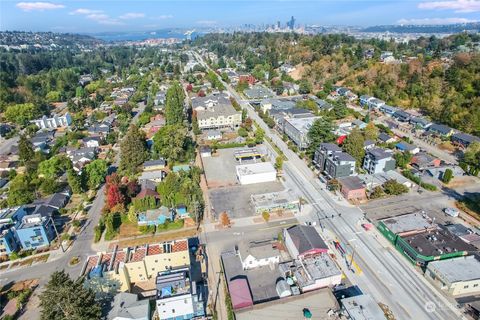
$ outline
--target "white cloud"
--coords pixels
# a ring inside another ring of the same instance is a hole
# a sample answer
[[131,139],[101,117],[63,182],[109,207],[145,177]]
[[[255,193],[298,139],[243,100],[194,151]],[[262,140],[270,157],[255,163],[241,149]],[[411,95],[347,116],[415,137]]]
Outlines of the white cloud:
[[453,10],[457,13],[463,13],[476,12],[480,11],[480,1],[476,0],[452,0],[448,1],[442,1],[422,2],[418,4],[418,8],[422,9],[435,10]]
[[119,16],[120,19],[125,20],[137,19],[145,17],[145,14],[143,13],[139,13],[131,12],[123,15]]
[[71,15],[87,15],[100,13],[103,11],[99,10],[94,10],[82,8],[80,8],[68,13]]
[[57,4],[48,2],[20,2],[16,4],[16,7],[24,11],[37,11],[52,10],[65,8],[65,5],[61,4]]
[[450,24],[463,23],[478,22],[478,20],[474,20],[463,18],[425,18],[421,19],[401,19],[397,21],[398,24],[407,25],[431,25]]
[[173,15],[169,14],[165,15],[161,15],[153,18],[151,19],[157,20],[161,20],[172,19],[173,17]]
[[95,10],[83,8],[79,8],[69,13],[71,15],[82,15],[86,17],[88,19],[104,25],[122,25],[125,24],[117,19],[113,18],[112,18],[101,10]]
[[217,21],[213,20],[200,20],[195,23],[202,25],[211,26],[217,24]]

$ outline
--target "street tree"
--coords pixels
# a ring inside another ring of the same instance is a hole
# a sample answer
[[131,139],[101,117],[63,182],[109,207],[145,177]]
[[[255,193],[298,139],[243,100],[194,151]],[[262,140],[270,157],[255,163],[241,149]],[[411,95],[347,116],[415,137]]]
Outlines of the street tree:
[[69,185],[69,186],[74,194],[79,194],[83,192],[84,190],[82,175],[77,174],[73,169],[68,169],[67,172],[67,181]]
[[157,154],[173,162],[177,161],[183,158],[185,154],[185,149],[188,142],[188,132],[186,128],[179,124],[174,125],[167,125],[163,127],[159,130],[155,134],[153,138],[153,151]]
[[48,283],[46,284],[45,289],[39,296],[40,300],[41,320],[48,320],[53,319],[60,320],[72,320],[97,319],[101,319],[101,307],[95,300],[95,295],[93,291],[84,287],[82,278],[73,281],[66,272],[62,271],[56,271],[52,274]]
[[220,215],[220,221],[221,225],[225,227],[229,227],[231,224],[230,218],[229,217],[227,213],[228,212],[222,212]]
[[90,163],[85,166],[85,170],[87,177],[87,184],[90,189],[96,189],[99,185],[103,183],[108,172],[108,166],[105,160],[100,159],[96,159]]
[[136,125],[131,125],[128,131],[122,141],[120,147],[121,151],[120,164],[119,168],[121,172],[123,172],[128,175],[135,174],[138,168],[147,158],[147,152],[144,132],[140,130]]

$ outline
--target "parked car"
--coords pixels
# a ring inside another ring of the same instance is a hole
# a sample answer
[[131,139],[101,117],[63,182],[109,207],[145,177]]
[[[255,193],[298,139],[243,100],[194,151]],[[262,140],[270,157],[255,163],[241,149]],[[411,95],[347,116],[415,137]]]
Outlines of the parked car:
[[459,213],[459,210],[455,209],[456,208],[452,208],[448,207],[450,208],[444,208],[443,212],[449,216],[454,217],[458,217]]

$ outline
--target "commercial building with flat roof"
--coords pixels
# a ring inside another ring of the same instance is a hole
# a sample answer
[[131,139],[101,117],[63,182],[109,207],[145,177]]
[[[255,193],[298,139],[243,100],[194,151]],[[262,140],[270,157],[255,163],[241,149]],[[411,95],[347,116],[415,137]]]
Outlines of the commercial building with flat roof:
[[298,212],[300,204],[299,198],[294,195],[291,190],[282,190],[284,191],[268,193],[251,195],[251,200],[253,204],[256,214],[260,214],[266,211],[270,213],[279,211],[284,212]]
[[360,295],[342,299],[341,301],[342,309],[351,320],[384,320],[386,319],[385,315],[383,311],[379,306],[377,302],[369,295],[362,294],[364,295]]
[[313,124],[316,120],[321,117],[308,117],[306,118],[285,118],[284,129],[285,134],[296,144],[298,148],[302,149],[306,149],[309,144],[308,133]]
[[258,183],[276,181],[276,171],[271,162],[258,162],[260,163],[255,163],[236,166],[236,174],[239,181],[242,185]]
[[430,262],[427,267],[425,274],[433,280],[439,285],[441,289],[454,296],[470,294],[471,295],[480,293],[480,261],[474,256],[465,256],[451,259]]

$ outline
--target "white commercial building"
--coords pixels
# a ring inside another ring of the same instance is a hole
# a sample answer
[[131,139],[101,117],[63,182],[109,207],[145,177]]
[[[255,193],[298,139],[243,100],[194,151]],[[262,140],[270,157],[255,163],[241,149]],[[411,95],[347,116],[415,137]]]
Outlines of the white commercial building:
[[466,256],[462,257],[429,262],[427,266],[426,275],[435,281],[440,287],[443,290],[454,296],[470,294],[468,295],[474,295],[480,293],[480,261],[474,256]]
[[59,116],[55,114],[52,118],[48,118],[44,115],[41,119],[32,120],[31,122],[41,129],[53,129],[63,127],[67,127],[72,123],[72,119],[69,113],[68,112],[63,115],[64,116]]
[[276,180],[276,171],[271,162],[261,162],[257,163],[236,166],[236,174],[240,184],[244,185],[258,183],[267,182],[271,182]]

